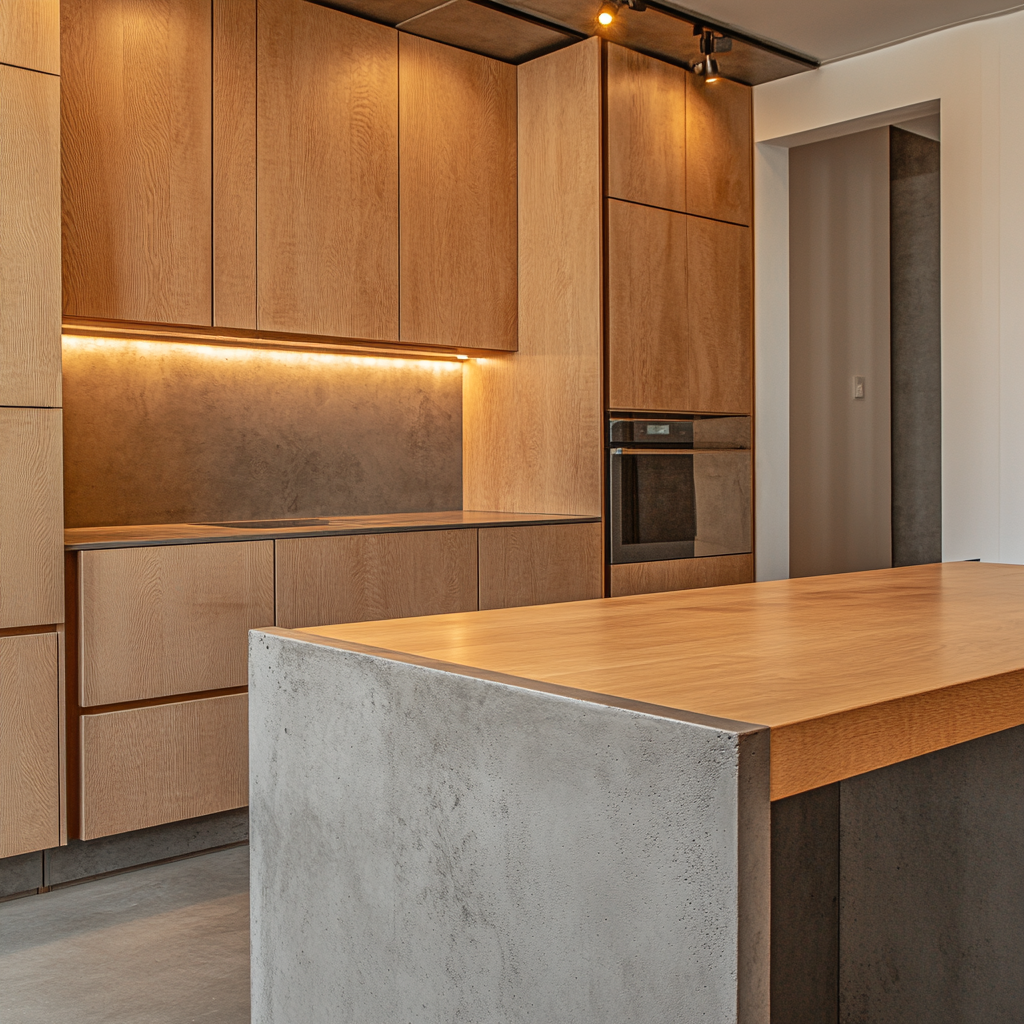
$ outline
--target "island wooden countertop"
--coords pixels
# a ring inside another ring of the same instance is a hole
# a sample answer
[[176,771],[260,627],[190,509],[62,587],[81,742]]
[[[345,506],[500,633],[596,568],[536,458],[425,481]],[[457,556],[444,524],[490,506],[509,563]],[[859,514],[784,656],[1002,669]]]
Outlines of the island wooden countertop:
[[308,628],[301,632],[414,657],[579,691],[585,699],[614,698],[771,728],[771,799],[778,799],[1024,723],[1024,566],[960,562],[581,602]]

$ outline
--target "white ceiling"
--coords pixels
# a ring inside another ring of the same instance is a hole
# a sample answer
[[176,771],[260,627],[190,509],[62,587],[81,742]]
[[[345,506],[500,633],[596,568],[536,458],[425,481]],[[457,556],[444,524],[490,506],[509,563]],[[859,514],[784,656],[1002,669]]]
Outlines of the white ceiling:
[[1006,0],[692,0],[661,0],[685,12],[702,15],[712,22],[801,53],[823,62],[835,60],[958,24],[1024,8],[1024,3],[1011,4]]

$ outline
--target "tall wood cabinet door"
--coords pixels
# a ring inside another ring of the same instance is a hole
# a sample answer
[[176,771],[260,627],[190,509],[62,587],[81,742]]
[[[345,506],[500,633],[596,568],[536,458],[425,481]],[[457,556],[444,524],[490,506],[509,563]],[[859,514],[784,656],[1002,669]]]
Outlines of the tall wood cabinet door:
[[64,618],[62,451],[61,411],[57,409],[0,408],[0,629],[61,623]]
[[61,0],[63,227],[64,312],[71,316],[198,325],[211,325],[211,0]]
[[274,624],[273,541],[260,541],[81,551],[79,563],[79,644],[80,704],[86,707],[247,685],[248,630]]
[[751,224],[752,182],[752,124],[750,87],[723,79],[708,85],[698,75],[686,74],[687,98],[686,104],[687,132],[686,161],[687,213],[747,225]]
[[395,29],[301,0],[258,0],[257,225],[258,327],[265,330],[394,341],[398,339],[398,34]]
[[601,523],[583,523],[480,529],[479,534],[479,600],[481,609],[501,608],[601,598],[603,594],[603,527]]
[[682,212],[686,212],[686,80],[690,74],[682,68],[608,42],[606,64],[606,98],[607,196]]
[[60,80],[54,76],[0,65],[0,237],[0,406],[56,407],[61,405]]
[[751,408],[752,366],[752,260],[750,230],[736,225],[688,217],[688,277],[690,396],[691,409],[696,412],[726,412],[749,413]]
[[401,339],[408,342],[513,350],[517,343],[517,156],[516,67],[499,61],[405,33],[400,35]]
[[426,615],[477,609],[477,530],[461,529],[321,538],[288,539],[276,542],[277,625],[288,628]]
[[[60,0],[0,0],[0,63],[55,75],[60,74],[60,39],[59,34]],[[6,89],[0,89],[0,93],[6,95]]]
[[690,219],[681,214],[609,199],[607,214],[607,329],[608,405],[613,410],[682,411],[690,410],[690,320],[688,313],[688,253],[687,238]]
[[59,844],[58,677],[57,633],[0,637],[0,814],[0,858],[53,847]]

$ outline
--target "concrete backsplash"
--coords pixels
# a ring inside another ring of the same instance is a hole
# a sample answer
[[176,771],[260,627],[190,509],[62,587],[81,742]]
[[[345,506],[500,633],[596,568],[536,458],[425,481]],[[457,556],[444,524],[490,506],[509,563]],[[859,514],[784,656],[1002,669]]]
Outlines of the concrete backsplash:
[[457,363],[283,352],[160,342],[135,342],[71,338],[64,345],[65,520],[68,527],[450,510],[462,508],[462,372]]

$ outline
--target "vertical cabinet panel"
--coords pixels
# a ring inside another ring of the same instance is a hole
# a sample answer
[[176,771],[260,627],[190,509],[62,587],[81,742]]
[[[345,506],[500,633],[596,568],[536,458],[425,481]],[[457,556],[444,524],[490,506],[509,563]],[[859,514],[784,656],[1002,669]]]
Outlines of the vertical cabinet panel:
[[32,635],[0,637],[0,820],[0,858],[52,847],[59,844],[58,676],[56,632]]
[[690,336],[690,407],[693,411],[749,413],[751,408],[752,324],[752,260],[749,228],[697,218],[688,218],[688,293]]
[[398,333],[398,31],[302,0],[258,0],[258,216],[257,223],[258,325],[260,329],[358,338],[396,340]]
[[610,197],[682,212],[686,212],[686,79],[691,75],[681,68],[608,42],[606,53],[606,194]]
[[53,624],[63,621],[63,524],[61,411],[46,409],[0,408],[0,628]]
[[687,273],[687,234],[690,217],[649,207],[609,200],[607,213],[608,403],[612,410],[684,411],[690,408],[689,373],[690,360]]
[[[60,0],[0,0],[0,63],[56,75],[60,74],[60,39],[59,34]],[[5,95],[7,89],[0,89]]]
[[287,628],[466,611],[477,609],[477,530],[452,530],[284,540],[276,542],[277,625]]
[[235,694],[81,716],[80,723],[81,839],[90,839],[241,807],[248,803],[247,694]]
[[256,0],[213,0],[212,48],[213,216],[212,235],[213,257],[213,326],[255,329],[256,325]]
[[85,707],[247,685],[247,630],[274,624],[273,541],[247,542],[81,551],[79,566],[80,703]]
[[60,155],[60,80],[52,76],[17,68],[0,66],[0,269],[0,406],[61,406]]
[[603,529],[600,523],[506,528],[488,528],[479,530],[479,600],[481,609],[488,609],[592,599],[603,597]]
[[751,91],[749,87],[723,79],[707,86],[698,76],[687,74],[687,136],[686,151],[687,213],[747,225],[751,223],[751,170],[752,148]]
[[63,0],[61,11],[62,83],[63,263],[64,313],[74,316],[201,325],[211,325],[211,0]]
[[517,346],[516,68],[512,65],[412,35],[400,34],[401,340],[412,342],[512,350]]

